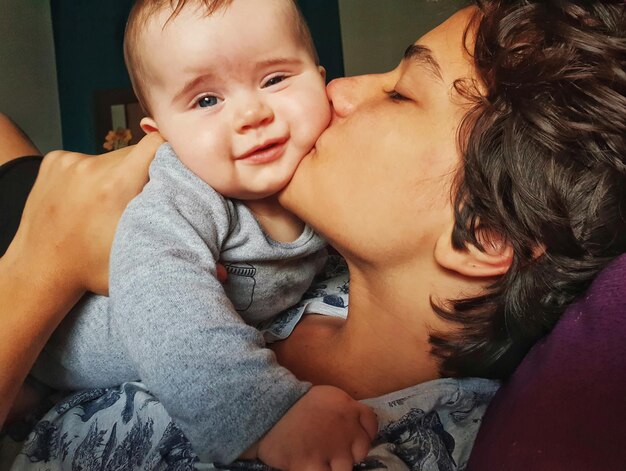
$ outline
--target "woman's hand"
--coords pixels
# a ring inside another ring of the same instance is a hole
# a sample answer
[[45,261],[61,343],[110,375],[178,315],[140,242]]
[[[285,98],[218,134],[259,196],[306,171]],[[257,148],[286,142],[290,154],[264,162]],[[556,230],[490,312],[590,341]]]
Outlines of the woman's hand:
[[59,151],[47,155],[43,160],[38,177],[26,204],[18,232],[0,262],[0,427],[26,376],[47,340],[63,318],[86,290],[105,294],[108,290],[108,263],[111,244],[119,218],[130,200],[141,191],[148,178],[148,167],[158,147],[163,141],[159,134],[147,135],[138,145],[97,157]]
[[66,286],[82,291],[87,290],[102,294],[108,294],[108,265],[110,249],[119,218],[130,200],[140,192],[148,179],[148,168],[158,147],[164,141],[158,133],[145,136],[136,146],[125,148],[97,157],[62,151],[51,152],[43,160],[38,177],[26,204],[19,229],[9,250],[13,250],[38,262],[42,270],[46,270],[65,281]]

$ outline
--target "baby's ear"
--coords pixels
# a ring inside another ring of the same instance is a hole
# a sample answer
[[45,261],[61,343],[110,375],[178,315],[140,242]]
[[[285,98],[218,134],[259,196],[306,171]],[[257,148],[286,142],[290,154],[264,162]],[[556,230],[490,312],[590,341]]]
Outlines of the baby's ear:
[[505,274],[510,267],[513,257],[513,250],[511,245],[499,234],[494,231],[478,227],[476,231],[477,238],[482,246],[483,250],[472,244],[468,244],[466,250],[455,249],[452,245],[452,225],[440,236],[436,244],[434,256],[439,265],[462,275],[472,277],[493,277]]
[[145,117],[141,119],[140,124],[141,129],[147,134],[151,133],[152,132],[157,132],[159,131],[158,127],[156,123],[153,119],[148,117]]
[[318,68],[318,70],[321,75],[323,80],[325,81],[326,79],[326,70],[323,66],[319,65]]

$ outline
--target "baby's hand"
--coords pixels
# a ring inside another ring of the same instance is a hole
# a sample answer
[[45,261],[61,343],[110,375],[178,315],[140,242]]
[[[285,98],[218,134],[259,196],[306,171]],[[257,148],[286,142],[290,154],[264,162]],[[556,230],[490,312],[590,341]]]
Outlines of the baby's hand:
[[354,464],[360,462],[366,457],[378,428],[377,417],[371,409],[355,400],[342,390],[331,386],[313,386],[258,443],[258,458],[270,466],[285,471],[351,471]]

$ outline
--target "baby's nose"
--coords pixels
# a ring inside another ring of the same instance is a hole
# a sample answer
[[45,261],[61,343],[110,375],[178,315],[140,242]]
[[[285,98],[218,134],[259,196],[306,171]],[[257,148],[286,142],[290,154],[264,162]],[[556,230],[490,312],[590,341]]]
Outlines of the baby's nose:
[[272,109],[264,100],[254,97],[249,97],[242,102],[235,119],[235,127],[237,132],[244,133],[248,131],[268,124],[272,122],[274,118],[274,114]]

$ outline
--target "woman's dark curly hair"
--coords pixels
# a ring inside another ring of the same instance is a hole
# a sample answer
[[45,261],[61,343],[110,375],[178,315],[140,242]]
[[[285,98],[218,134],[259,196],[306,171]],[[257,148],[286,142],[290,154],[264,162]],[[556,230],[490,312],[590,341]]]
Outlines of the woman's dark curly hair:
[[507,0],[477,0],[475,66],[485,89],[463,121],[459,135],[464,159],[457,181],[455,197],[455,224],[452,243],[457,250],[465,250],[469,243],[484,249],[483,229],[500,235],[514,248],[512,267],[481,296],[455,301],[435,308],[441,317],[460,323],[455,334],[431,334],[432,351],[440,360],[442,375],[507,377],[537,339],[549,332],[569,304],[584,292],[603,266],[626,251],[626,10],[624,1]]

